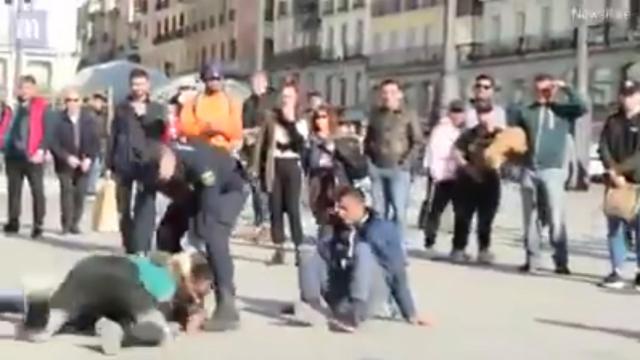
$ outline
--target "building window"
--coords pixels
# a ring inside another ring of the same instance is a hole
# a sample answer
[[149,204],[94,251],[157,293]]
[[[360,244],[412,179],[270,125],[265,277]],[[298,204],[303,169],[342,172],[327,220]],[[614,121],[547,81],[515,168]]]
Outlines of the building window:
[[226,59],[226,51],[225,44],[223,41],[220,45],[220,59],[221,61],[225,61]]
[[327,33],[327,49],[331,52],[335,51],[334,50],[334,28],[331,26],[330,26]]
[[406,46],[407,48],[411,48],[416,47],[416,30],[414,27],[407,29],[406,40]]
[[315,89],[315,75],[313,72],[309,72],[306,76],[306,85],[305,83],[306,88],[311,90]]
[[212,44],[211,47],[211,59],[215,61],[216,59],[216,44]]
[[203,47],[201,50],[201,64],[206,64],[207,60],[207,51],[206,47]]
[[233,39],[231,41],[230,39],[229,50],[230,55],[229,53],[230,60],[234,61],[236,59],[237,53],[236,55],[237,49],[236,41],[237,40]]
[[347,82],[346,78],[341,78],[340,81],[340,102],[341,106],[346,107],[347,105]]
[[216,20],[214,15],[211,15],[209,18],[209,28],[213,29],[214,27],[215,29],[216,24]]
[[392,50],[398,48],[398,33],[396,30],[392,30],[394,31],[391,31],[389,41],[389,49]]
[[222,14],[219,14],[218,22],[220,26],[223,26],[225,23],[225,13],[220,13]]
[[201,31],[205,31],[207,27],[207,21],[203,19],[202,21],[201,19],[200,25],[200,29]]
[[280,0],[278,4],[278,17],[283,17],[287,16],[288,12],[287,5],[287,1],[283,0]]
[[160,37],[162,34],[162,25],[160,21],[157,21],[156,24],[156,37]]
[[430,44],[430,36],[431,30],[429,25],[425,26],[423,33],[423,46],[426,48],[428,48]]
[[235,21],[235,17],[236,13],[235,14],[235,9],[231,9],[230,11],[229,9],[229,16],[228,14],[229,20],[229,22],[233,22]]
[[[406,0],[406,10],[410,11],[415,10],[421,7],[420,0]],[[425,2],[426,4],[426,1]]]
[[361,98],[362,74],[361,72],[357,72],[356,74],[354,88],[354,95],[355,105],[360,104]]
[[179,16],[179,28],[182,29],[184,28],[185,22],[185,18],[184,13],[181,13]]
[[550,36],[552,23],[551,25],[551,6],[544,6],[541,11],[542,11],[541,18],[542,22],[541,25],[541,30],[543,38],[547,38]]
[[164,21],[164,33],[167,34],[169,33],[169,18],[165,18]]
[[325,82],[325,94],[326,100],[328,103],[332,103],[333,100],[332,87],[333,80],[331,75],[330,75],[326,77]]
[[526,32],[526,15],[524,11],[519,11],[516,16],[516,27],[517,35],[520,37],[524,36]]
[[172,19],[172,32],[175,32],[177,29],[177,20],[176,16],[173,16]]
[[373,52],[376,53],[380,53],[383,51],[382,38],[382,34],[380,33],[375,33],[373,39]]
[[342,24],[341,29],[341,42],[342,52],[343,56],[347,57],[349,53],[348,44],[348,25],[346,22]]
[[491,17],[491,33],[492,35],[491,40],[494,42],[499,42],[501,38],[501,20],[500,15],[495,15]]
[[339,6],[338,9],[339,12],[344,12],[348,11],[349,7],[349,0],[340,0]]
[[364,21],[362,20],[358,20],[357,24],[356,37],[356,51],[359,55],[364,53]]

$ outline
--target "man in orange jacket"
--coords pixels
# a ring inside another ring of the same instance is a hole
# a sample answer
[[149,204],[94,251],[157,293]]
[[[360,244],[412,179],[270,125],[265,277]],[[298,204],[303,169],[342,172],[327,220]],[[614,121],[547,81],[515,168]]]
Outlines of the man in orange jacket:
[[200,76],[205,85],[205,92],[186,103],[180,114],[180,133],[187,138],[203,138],[213,146],[221,147],[231,152],[240,147],[243,138],[242,125],[242,109],[240,103],[233,99],[223,90],[223,76],[219,66],[212,64],[207,64],[201,69]]

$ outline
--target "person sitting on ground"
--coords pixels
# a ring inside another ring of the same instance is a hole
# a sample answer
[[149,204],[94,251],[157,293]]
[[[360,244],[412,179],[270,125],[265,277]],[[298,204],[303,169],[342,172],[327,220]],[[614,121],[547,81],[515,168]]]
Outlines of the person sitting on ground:
[[351,332],[370,317],[377,309],[385,304],[391,294],[406,321],[412,324],[421,326],[428,325],[428,321],[418,315],[410,289],[405,265],[406,261],[402,247],[398,225],[388,220],[384,220],[366,206],[363,193],[351,187],[343,187],[337,191],[337,215],[341,220],[329,238],[322,239],[316,244],[305,243],[301,248],[301,254],[298,272],[302,301],[294,308],[295,316],[302,315],[298,320],[314,326],[320,315],[332,316],[331,322],[339,330]]
[[[161,310],[173,316],[187,332],[194,332],[201,328],[204,321],[204,297],[211,291],[212,277],[206,259],[198,254],[171,256],[153,256],[149,258],[108,255],[97,255],[86,258],[74,266],[50,297],[44,292],[27,292],[19,290],[0,290],[0,313],[21,313],[25,315],[22,327],[17,335],[33,342],[44,342],[60,331],[68,323],[78,330],[88,326],[94,327],[104,354],[111,355],[118,353],[125,339],[129,344],[152,345],[161,345],[172,339],[176,333]],[[108,286],[99,286],[95,284],[108,284]]]

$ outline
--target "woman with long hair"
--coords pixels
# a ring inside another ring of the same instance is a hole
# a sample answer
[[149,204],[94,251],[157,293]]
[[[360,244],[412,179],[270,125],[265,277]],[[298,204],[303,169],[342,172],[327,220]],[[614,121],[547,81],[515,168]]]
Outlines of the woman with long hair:
[[284,225],[284,215],[287,215],[290,226],[290,235],[297,249],[303,240],[303,234],[300,205],[303,176],[302,160],[304,156],[308,131],[308,123],[299,116],[298,105],[298,90],[295,82],[289,81],[284,84],[280,92],[280,105],[268,113],[258,136],[254,157],[252,172],[259,178],[264,190],[269,194],[269,201],[271,217],[271,236],[276,248],[270,263],[274,265],[283,265],[285,260],[284,245],[285,238]]
[[336,144],[339,128],[337,119],[332,111],[327,106],[322,106],[311,113],[311,123],[312,133],[309,140],[308,173],[310,207],[318,226],[318,237],[322,238],[329,235],[334,206],[334,193],[339,185],[348,184],[348,180],[342,162],[338,160]]

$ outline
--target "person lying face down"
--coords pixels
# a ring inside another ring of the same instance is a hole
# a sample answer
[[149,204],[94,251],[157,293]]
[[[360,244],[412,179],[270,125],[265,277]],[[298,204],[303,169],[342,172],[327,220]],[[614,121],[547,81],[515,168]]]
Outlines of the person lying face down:
[[[124,342],[134,345],[159,346],[173,339],[177,326],[171,326],[170,321],[177,320],[184,329],[192,332],[200,328],[203,311],[203,299],[211,287],[211,276],[205,259],[197,254],[180,256],[154,256],[150,258],[98,255],[87,257],[75,265],[50,297],[46,292],[26,292],[18,290],[0,290],[0,312],[21,313],[25,315],[23,323],[18,330],[17,337],[33,342],[44,342],[60,331],[67,324],[78,330],[91,326],[100,340],[100,345],[104,353],[110,355],[118,353]],[[186,316],[179,311],[183,308],[190,308]]]

